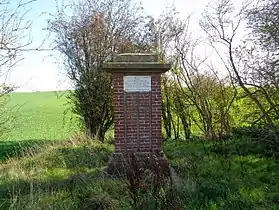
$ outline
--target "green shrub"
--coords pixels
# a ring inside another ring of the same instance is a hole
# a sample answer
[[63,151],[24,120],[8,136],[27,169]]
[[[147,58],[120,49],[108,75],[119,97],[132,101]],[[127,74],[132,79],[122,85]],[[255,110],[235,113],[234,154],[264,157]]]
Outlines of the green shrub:
[[275,156],[275,157],[279,157],[279,128],[272,129],[272,130],[266,127],[262,127],[250,126],[252,127],[247,127],[237,128],[233,129],[233,134],[236,138],[240,138],[243,139],[243,137],[247,138],[251,141],[248,141],[245,145],[245,142],[243,145],[246,150],[250,150],[254,154],[261,154],[268,157]]

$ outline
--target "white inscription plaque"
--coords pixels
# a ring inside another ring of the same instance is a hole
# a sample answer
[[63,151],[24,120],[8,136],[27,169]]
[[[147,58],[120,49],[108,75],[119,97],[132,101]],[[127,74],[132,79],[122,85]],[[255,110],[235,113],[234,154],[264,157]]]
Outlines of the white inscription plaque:
[[151,76],[124,76],[124,91],[129,92],[147,92],[151,91]]

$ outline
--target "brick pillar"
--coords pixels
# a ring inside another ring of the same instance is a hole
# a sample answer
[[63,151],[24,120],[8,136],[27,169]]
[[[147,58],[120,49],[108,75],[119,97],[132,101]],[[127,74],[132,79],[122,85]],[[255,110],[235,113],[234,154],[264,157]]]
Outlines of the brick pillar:
[[161,85],[161,74],[170,69],[170,64],[160,64],[156,55],[144,54],[120,54],[115,58],[114,62],[104,64],[104,69],[113,74],[114,102],[115,146],[115,152],[110,161],[108,168],[113,174],[115,170],[123,171],[123,162],[125,162],[123,155],[131,153],[142,156],[149,154],[155,154],[163,158],[162,147],[162,129],[161,124],[162,108]]

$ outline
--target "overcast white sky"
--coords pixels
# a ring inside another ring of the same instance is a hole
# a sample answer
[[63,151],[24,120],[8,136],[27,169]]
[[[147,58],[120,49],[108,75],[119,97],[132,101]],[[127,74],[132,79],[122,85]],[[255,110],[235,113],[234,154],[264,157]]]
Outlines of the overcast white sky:
[[[66,77],[63,74],[63,70],[58,68],[56,60],[60,54],[53,52],[30,52],[24,54],[24,59],[9,75],[7,82],[19,86],[18,91],[45,91],[66,89],[70,87]],[[197,21],[205,6],[210,0],[142,0],[143,7],[148,14],[155,16],[159,15],[164,9],[166,5],[175,5],[178,11],[180,12],[182,16],[186,16],[191,12],[193,15],[190,31],[196,31],[198,25]],[[43,30],[46,26],[46,21],[47,15],[40,15],[44,12],[48,12],[52,13],[55,12],[55,0],[39,0],[32,5],[32,9],[26,17],[32,19],[33,23],[32,37],[34,46],[39,45],[47,34],[47,32]],[[16,4],[20,0],[11,0]]]

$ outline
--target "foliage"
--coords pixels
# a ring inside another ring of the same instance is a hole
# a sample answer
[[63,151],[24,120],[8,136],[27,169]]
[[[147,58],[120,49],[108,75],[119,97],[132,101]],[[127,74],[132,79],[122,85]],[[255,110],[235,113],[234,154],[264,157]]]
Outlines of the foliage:
[[[214,142],[192,141],[187,144],[183,141],[178,141],[169,140],[165,142],[164,149],[172,168],[172,175],[171,180],[166,177],[165,182],[160,182],[158,166],[150,164],[151,170],[142,171],[141,176],[138,176],[140,185],[134,190],[139,199],[138,205],[146,204],[150,207],[156,204],[168,209],[252,209],[278,209],[279,181],[278,161],[273,158],[262,156],[259,149],[258,152],[248,138],[242,138],[238,138],[222,142]],[[128,209],[136,209],[130,202],[132,198],[129,193],[132,188],[130,181],[112,178],[104,173],[104,169],[113,150],[113,146],[79,136],[77,136],[70,141],[61,141],[51,142],[45,145],[41,144],[26,147],[24,156],[11,158],[0,164],[0,209]],[[134,181],[138,179],[132,177]],[[151,194],[155,192],[160,194]]]
[[72,111],[80,117],[88,135],[103,141],[105,134],[111,127],[113,123],[112,102],[112,85],[111,76],[105,72],[102,67],[103,62],[112,60],[115,53],[142,52],[147,51],[145,40],[141,38],[145,33],[146,29],[144,23],[145,20],[142,14],[142,8],[135,4],[130,0],[119,1],[107,0],[98,1],[94,0],[87,0],[76,4],[74,2],[71,8],[74,8],[69,19],[68,13],[65,13],[62,7],[49,23],[49,30],[56,35],[55,42],[56,49],[60,51],[64,57],[64,68],[73,85],[74,91],[70,92],[68,98],[70,103],[73,104]]
[[4,94],[0,96],[0,138],[3,138],[3,136],[9,133],[10,133],[14,126],[15,120],[14,111],[16,107],[8,107],[8,103],[10,99],[9,95]]
[[249,25],[253,30],[254,35],[256,35],[256,41],[258,41],[260,45],[272,51],[276,51],[278,50],[279,38],[278,40],[279,35],[278,22],[279,14],[278,16],[279,8],[279,1],[269,0],[267,1],[259,2],[259,3],[254,6],[254,7],[247,11],[247,15],[249,23]]
[[186,204],[187,208],[192,209],[255,209],[278,208],[278,201],[276,197],[278,194],[278,161],[272,158],[261,156],[261,150],[257,150],[247,136],[241,138],[228,141],[210,142],[198,141],[187,144],[181,141],[168,141],[165,145],[165,151],[174,169],[180,177],[180,186],[177,190],[179,195],[183,195],[183,200]]
[[128,155],[128,166],[126,169],[127,188],[131,199],[131,206],[135,209],[141,210],[142,209],[184,209],[183,205],[180,200],[173,192],[173,187],[171,174],[171,170],[169,166],[158,159],[155,155],[151,155],[146,158],[142,163],[137,159],[136,155]]
[[[210,4],[204,12],[203,19],[200,24],[202,28],[207,35],[207,38],[212,47],[223,62],[225,67],[235,83],[237,83],[256,106],[260,116],[258,119],[254,119],[255,122],[263,120],[269,129],[275,131],[279,112],[278,111],[278,81],[276,73],[277,66],[273,59],[275,55],[267,49],[264,52],[262,47],[257,47],[256,42],[252,39],[244,35],[241,40],[243,44],[240,46],[235,46],[236,38],[241,27],[250,28],[245,23],[247,17],[246,12],[249,8],[249,3],[245,2],[237,12],[232,1],[223,0],[217,3],[217,6]],[[254,20],[259,21],[253,26],[261,28],[261,19],[254,18]],[[258,30],[262,35],[266,32],[261,32]],[[253,15],[249,17],[253,19]]]
[[[225,79],[223,80],[219,79],[216,75],[204,74],[198,72],[191,72],[188,67],[177,74],[177,80],[172,85],[174,89],[172,96],[173,98],[172,105],[174,109],[173,113],[177,114],[183,123],[185,136],[189,136],[190,132],[194,133],[194,128],[198,128],[195,131],[196,134],[202,134],[207,139],[227,138],[231,132],[231,128],[234,123],[232,112],[233,107],[237,95],[237,91],[233,86],[228,84]],[[188,73],[184,72],[187,68]]]
[[105,194],[106,190],[113,197],[112,193],[114,192],[114,196],[119,196],[119,191],[126,192],[123,190],[119,189],[117,181],[108,183],[101,177],[103,167],[107,164],[108,158],[112,151],[112,147],[108,145],[101,145],[82,136],[78,136],[70,141],[56,141],[55,143],[41,144],[26,147],[22,145],[24,151],[24,156],[20,158],[15,157],[1,163],[0,184],[0,203],[1,209],[36,209],[44,208],[51,209],[55,208],[80,209],[80,208],[89,209],[93,206],[97,205],[101,205],[115,209],[114,203],[114,199]]
[[[277,21],[270,20],[269,16],[277,20],[277,2],[272,0],[259,3],[250,10],[246,4],[235,14],[235,8],[231,0],[222,0],[206,8],[200,25],[207,35],[207,41],[223,63],[228,75],[222,77],[208,60],[195,55],[199,40],[192,40],[188,31],[189,19],[182,21],[177,19],[175,11],[162,15],[157,19],[141,16],[143,10],[129,0],[120,1],[106,0],[86,0],[72,6],[74,13],[68,17],[63,9],[50,21],[49,29],[56,34],[56,47],[65,56],[64,65],[69,77],[73,82],[74,90],[67,92],[71,107],[63,107],[66,97],[56,100],[53,93],[22,93],[10,94],[11,100],[8,104],[11,108],[21,103],[17,124],[10,135],[1,137],[9,141],[0,141],[0,209],[7,209],[192,209],[277,209],[279,201],[279,165],[278,160],[279,154],[278,109],[279,95],[278,82]],[[102,70],[102,65],[105,60],[113,60],[114,53],[123,52],[154,52],[158,54],[161,62],[173,62],[173,70],[162,77],[163,103],[163,125],[167,139],[164,146],[164,150],[172,167],[160,167],[156,159],[150,158],[150,162],[143,167],[132,157],[126,180],[112,178],[104,171],[113,149],[107,142],[99,143],[95,139],[103,140],[113,121],[111,77]],[[68,141],[61,142],[27,141],[40,139],[49,140],[69,138],[78,129],[76,124],[77,116],[82,121],[89,136],[74,136]],[[235,39],[241,26],[248,18],[248,24],[243,27],[254,29],[251,33],[256,40],[244,37],[242,46],[235,46]],[[12,89],[2,86],[3,96]],[[67,108],[73,111],[72,115],[62,115]],[[0,102],[0,112],[7,113],[2,107]],[[72,120],[73,126],[67,123]],[[12,140],[26,140],[16,142]]]
[[253,50],[251,50],[250,60],[249,64],[250,68],[255,69],[253,72],[254,81],[253,85],[258,92],[258,96],[262,98],[261,100],[264,101],[271,116],[274,121],[279,120],[279,105],[278,101],[279,97],[278,92],[279,88],[278,69],[278,50],[279,42],[278,37],[279,33],[278,26],[278,17],[279,5],[278,1],[269,0],[257,4],[247,11],[248,26],[253,29],[252,30],[251,34],[253,38],[252,42],[253,44]]
[[233,132],[234,136],[240,138],[243,136],[248,137],[250,138],[252,143],[256,146],[253,147],[261,150],[261,154],[265,156],[273,156],[277,158],[279,157],[279,154],[277,137],[279,134],[279,129],[275,130],[275,132],[271,132],[268,128],[260,126],[256,127],[257,126],[249,126],[251,127],[247,127],[235,128]]
[[183,93],[180,88],[178,83],[174,80],[166,75],[164,75],[162,79],[162,112],[163,126],[165,133],[165,138],[172,138],[176,139],[183,138],[184,135],[185,140],[188,141],[190,140],[190,137],[193,130],[192,126],[191,113],[192,108],[188,100],[185,100]]

